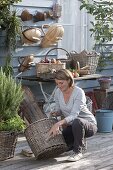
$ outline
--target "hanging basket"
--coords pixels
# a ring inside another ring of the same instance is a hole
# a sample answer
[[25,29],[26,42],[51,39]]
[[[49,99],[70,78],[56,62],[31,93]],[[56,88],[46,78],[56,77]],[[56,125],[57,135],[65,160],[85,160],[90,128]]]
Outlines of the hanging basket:
[[29,28],[25,30],[22,32],[23,37],[22,35],[22,39],[23,43],[28,44],[36,43],[40,41],[41,35],[41,30],[38,28]]
[[14,157],[15,147],[16,147],[17,139],[18,136],[16,132],[8,132],[2,131],[4,132],[0,132],[0,160],[4,160]]
[[45,118],[46,119],[42,119],[31,124],[27,127],[25,131],[25,135],[30,147],[36,158],[37,159],[44,159],[52,157],[52,158],[57,156],[62,153],[66,151],[67,147],[66,143],[65,142],[62,134],[60,134],[54,137],[52,137],[49,139],[47,139],[47,133],[50,129],[52,126],[52,125],[56,123],[56,121],[55,119],[51,119]]
[[[49,25],[47,26],[48,25],[43,25],[42,28],[44,35],[44,36],[41,41],[41,44],[40,44],[42,48],[46,48],[51,47],[57,44],[60,39],[61,41],[64,34],[64,29],[62,25],[57,23],[58,24],[54,24],[50,26]],[[46,33],[44,32],[44,28],[45,26],[49,28],[48,29]]]

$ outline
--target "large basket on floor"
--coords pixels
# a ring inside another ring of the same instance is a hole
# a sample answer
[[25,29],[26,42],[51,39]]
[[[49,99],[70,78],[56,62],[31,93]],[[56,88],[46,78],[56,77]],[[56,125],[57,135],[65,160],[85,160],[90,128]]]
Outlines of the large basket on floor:
[[67,147],[66,143],[65,142],[62,134],[60,134],[56,136],[53,138],[47,139],[47,133],[50,129],[52,126],[56,121],[55,119],[51,119],[45,118],[46,119],[42,119],[31,124],[26,128],[25,133],[26,138],[32,151],[37,159],[44,159],[52,157],[55,157],[62,153],[66,151]]
[[14,157],[14,153],[17,141],[17,137],[18,137],[17,133],[13,132],[8,132],[2,131],[4,132],[0,132],[0,160],[4,160]]
[[89,66],[89,69],[88,74],[95,74],[98,64],[99,58],[100,57],[99,54],[95,53],[97,52],[88,53],[88,52],[84,50],[80,53],[78,53],[74,51],[70,52],[71,58],[73,62],[73,66],[74,64],[76,67],[76,63],[79,62],[81,68],[87,66]]

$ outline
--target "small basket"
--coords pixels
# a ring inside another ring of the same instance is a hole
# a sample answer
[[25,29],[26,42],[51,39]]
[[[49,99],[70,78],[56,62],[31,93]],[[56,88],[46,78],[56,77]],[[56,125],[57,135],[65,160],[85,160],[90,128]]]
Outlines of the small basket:
[[96,53],[91,53],[91,54],[86,52],[84,49],[81,53],[77,53],[74,51],[70,53],[72,61],[73,61],[73,65],[76,65],[77,62],[79,62],[81,68],[87,66],[89,66],[89,70],[88,74],[95,74],[98,64],[99,58],[100,56],[95,52]]
[[[42,73],[40,74],[45,73],[50,73],[52,69],[55,69],[57,71],[61,69],[65,69],[67,64],[65,60],[62,60],[60,61],[63,63],[58,64],[57,62],[57,64],[53,63],[36,63],[36,69],[38,78],[40,73]],[[51,51],[60,49],[61,50],[65,51],[66,53],[66,55],[67,53],[69,57],[71,55],[68,53],[69,52],[62,48],[53,48],[49,50],[45,56],[45,60],[46,59]],[[44,75],[40,75],[42,76]],[[51,74],[50,76],[52,76]],[[64,61],[64,64],[63,62]]]
[[55,138],[51,137],[48,141],[47,137],[47,133],[50,129],[52,126],[52,125],[56,123],[56,120],[54,119],[50,119],[46,118],[44,119],[40,119],[40,120],[33,123],[28,126],[25,131],[25,135],[30,147],[36,158],[37,159],[44,159],[52,157],[55,157],[62,153],[66,151],[67,147],[66,143],[65,142],[62,134],[60,134],[54,137]]
[[18,134],[15,132],[8,132],[2,131],[4,132],[0,132],[0,161],[3,160],[4,160],[14,157],[14,153],[17,141]]

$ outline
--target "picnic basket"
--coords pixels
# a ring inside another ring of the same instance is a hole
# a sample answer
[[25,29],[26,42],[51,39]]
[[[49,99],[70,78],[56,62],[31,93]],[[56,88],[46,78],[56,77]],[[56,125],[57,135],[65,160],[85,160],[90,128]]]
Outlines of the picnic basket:
[[8,159],[14,157],[14,153],[17,141],[17,138],[18,136],[16,132],[10,132],[2,131],[4,132],[0,132],[0,161]]
[[78,61],[80,65],[80,68],[85,67],[89,66],[87,67],[89,67],[88,74],[95,74],[98,64],[99,58],[100,57],[99,54],[98,54],[95,52],[88,53],[87,51],[83,50],[82,52],[78,53],[74,51],[70,52],[71,57],[68,58],[72,58],[71,59],[73,63],[73,65],[77,65],[76,64]]
[[50,129],[55,122],[56,124],[56,120],[55,119],[51,119],[45,118],[34,122],[27,127],[25,131],[25,135],[29,145],[37,160],[38,159],[44,159],[52,157],[55,157],[64,152],[67,150],[67,146],[64,139],[62,134],[60,134],[54,137],[54,139],[52,136],[49,140],[47,137],[47,133]]

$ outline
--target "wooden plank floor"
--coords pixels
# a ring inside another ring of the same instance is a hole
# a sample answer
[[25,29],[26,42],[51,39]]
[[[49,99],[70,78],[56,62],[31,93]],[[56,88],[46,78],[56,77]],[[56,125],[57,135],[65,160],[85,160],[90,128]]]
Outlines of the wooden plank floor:
[[71,163],[66,162],[66,158],[68,157],[69,153],[69,152],[64,153],[58,157],[56,158],[46,160],[35,160],[35,157],[29,157],[22,155],[21,150],[29,147],[26,141],[25,137],[19,137],[14,158],[5,161],[1,161],[0,164],[0,170],[113,170],[113,132],[111,133],[98,133],[94,136],[88,139],[87,138],[88,148],[86,153],[85,153],[83,158],[77,162]]

